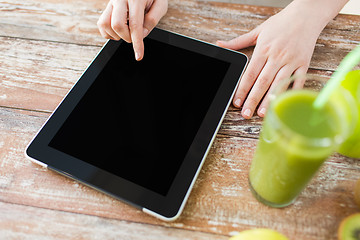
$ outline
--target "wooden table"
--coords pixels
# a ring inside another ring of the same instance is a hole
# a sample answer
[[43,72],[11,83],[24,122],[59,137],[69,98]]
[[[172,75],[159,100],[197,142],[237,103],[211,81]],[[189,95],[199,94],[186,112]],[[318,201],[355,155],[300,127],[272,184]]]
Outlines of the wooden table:
[[[181,217],[175,222],[164,222],[147,215],[136,209],[76,182],[31,163],[23,154],[26,146],[97,53],[106,41],[98,33],[96,22],[106,4],[106,0],[0,0],[0,235],[0,239],[196,239],[226,239],[237,231],[260,227],[276,229],[292,239],[336,239],[336,232],[340,222],[344,217],[359,211],[353,200],[353,186],[360,177],[360,161],[335,154],[325,163],[316,177],[292,206],[282,209],[269,208],[256,201],[250,193],[247,180],[250,163],[258,140],[262,119],[255,117],[250,120],[243,119],[237,109],[230,107]],[[168,13],[159,25],[163,28],[213,43],[218,39],[231,39],[252,29],[281,9],[275,8],[186,0],[170,0]],[[340,15],[329,24],[318,40],[309,72],[323,76],[330,76],[341,60],[360,40],[360,16]],[[252,47],[242,51],[251,56]]]

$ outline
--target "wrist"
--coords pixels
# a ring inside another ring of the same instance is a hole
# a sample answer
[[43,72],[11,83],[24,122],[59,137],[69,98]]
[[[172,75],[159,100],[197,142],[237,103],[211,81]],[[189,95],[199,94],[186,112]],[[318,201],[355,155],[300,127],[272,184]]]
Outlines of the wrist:
[[337,16],[340,11],[349,0],[295,0],[287,6],[296,10],[292,13],[300,16],[304,16],[309,24],[315,27],[317,26],[321,32],[325,27],[331,20]]

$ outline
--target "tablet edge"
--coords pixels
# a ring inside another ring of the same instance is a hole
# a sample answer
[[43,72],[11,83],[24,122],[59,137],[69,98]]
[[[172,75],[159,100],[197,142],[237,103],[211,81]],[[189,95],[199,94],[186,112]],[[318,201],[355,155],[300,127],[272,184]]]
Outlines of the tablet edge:
[[41,126],[31,139],[26,146],[24,150],[24,154],[27,159],[34,163],[43,167],[48,168],[48,166],[47,164],[35,159],[31,157],[27,154],[27,151],[31,144],[40,132],[60,106],[65,99],[75,86],[87,70],[89,67],[95,60],[102,51],[104,47],[108,44],[110,40],[107,40],[103,45],[96,55],[88,65],[86,69],[82,72],[82,74],[72,86],[59,103],[46,120]]
[[[248,64],[248,57],[244,54],[243,53],[234,51],[235,52],[244,55],[246,58],[246,63],[242,72],[233,91],[225,109],[214,133],[199,166],[194,176],[186,194],[177,213],[172,217],[166,217],[161,215],[146,208],[142,208],[143,212],[150,215],[162,220],[170,222],[175,220],[181,215],[195,183],[201,170],[213,143],[220,128],[234,96],[244,72]],[[194,39],[197,40],[199,39]]]
[[[171,31],[165,29],[159,28],[164,31],[170,32],[176,35],[191,39],[210,45],[220,48],[242,55],[246,58],[246,64],[241,74],[230,98],[214,133],[198,168],[193,178],[186,194],[183,200],[177,213],[172,217],[166,217],[150,210],[146,208],[142,208],[143,212],[164,221],[168,221],[168,222],[176,220],[182,213],[191,192],[201,170],[209,152],[218,132],[230,105],[235,93],[237,89],[241,78],[246,68],[248,63],[248,59],[247,55],[241,52],[221,47],[215,44],[211,43],[192,37],[191,37]],[[24,154],[27,159],[36,164],[47,169],[49,169],[47,164],[44,163],[31,157],[27,154],[27,150],[33,141],[46,124],[62,103],[75,86],[77,82],[76,82],[63,98],[47,119],[42,125],[32,139],[30,140],[25,149]],[[83,72],[83,74],[77,79],[79,80],[93,62],[98,56],[109,41],[108,39],[92,60],[88,66]],[[78,181],[83,184],[85,182],[80,181]],[[110,195],[107,192],[106,195]],[[95,189],[99,191],[96,187]],[[75,181],[75,179],[71,178]]]

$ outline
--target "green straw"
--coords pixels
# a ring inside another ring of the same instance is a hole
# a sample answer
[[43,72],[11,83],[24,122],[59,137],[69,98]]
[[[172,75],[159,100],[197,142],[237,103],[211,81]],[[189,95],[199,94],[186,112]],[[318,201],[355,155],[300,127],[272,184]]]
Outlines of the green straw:
[[349,53],[344,58],[339,65],[339,66],[330,79],[319,94],[315,100],[313,104],[314,108],[318,109],[322,108],[329,98],[333,92],[333,91],[337,89],[341,82],[345,77],[347,73],[353,69],[360,61],[360,43],[358,46]]

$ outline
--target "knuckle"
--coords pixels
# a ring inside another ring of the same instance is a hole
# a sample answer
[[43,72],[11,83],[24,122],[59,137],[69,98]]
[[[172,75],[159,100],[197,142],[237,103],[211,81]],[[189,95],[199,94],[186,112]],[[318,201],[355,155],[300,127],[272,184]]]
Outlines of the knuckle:
[[162,0],[161,10],[162,8],[161,14],[162,12],[162,16],[164,16],[168,10],[168,0],[164,0],[163,2]]
[[98,28],[105,29],[106,25],[106,22],[101,19],[100,18],[97,22],[97,24]]
[[271,45],[267,44],[263,45],[260,49],[260,54],[265,55],[267,56],[271,50]]
[[138,4],[145,5],[145,2],[147,1],[143,0],[128,0],[129,5],[133,5]]
[[248,98],[247,98],[245,103],[244,106],[245,108],[245,106],[251,109],[257,108],[255,107],[257,106],[259,102],[258,98],[257,98],[254,96],[248,96]]
[[239,88],[238,88],[236,93],[236,97],[242,99],[244,99],[248,93],[245,89]]
[[272,80],[267,76],[263,76],[263,77],[258,78],[257,81],[260,86],[268,85],[267,83]]
[[147,15],[146,17],[146,21],[149,25],[154,26],[158,23],[157,19],[152,15]]
[[141,26],[142,28],[142,23],[141,25],[138,21],[134,20],[131,20],[130,18],[129,22],[129,26],[130,30],[135,30],[140,28]]
[[258,75],[255,71],[251,70],[249,71],[247,71],[246,78],[247,79],[251,81],[254,81],[257,77]]
[[274,56],[275,56],[277,61],[279,61],[283,60],[287,61],[287,59],[291,59],[292,58],[288,51],[281,49],[275,49],[274,52],[275,52]]
[[123,31],[123,26],[121,26],[121,24],[119,22],[115,21],[114,20],[111,24],[111,28],[117,33],[119,33]]
[[249,90],[248,90],[244,88],[240,88],[240,86],[237,90],[236,95],[235,93],[236,98],[240,98],[242,100],[242,104],[244,104],[247,97],[249,93]]

